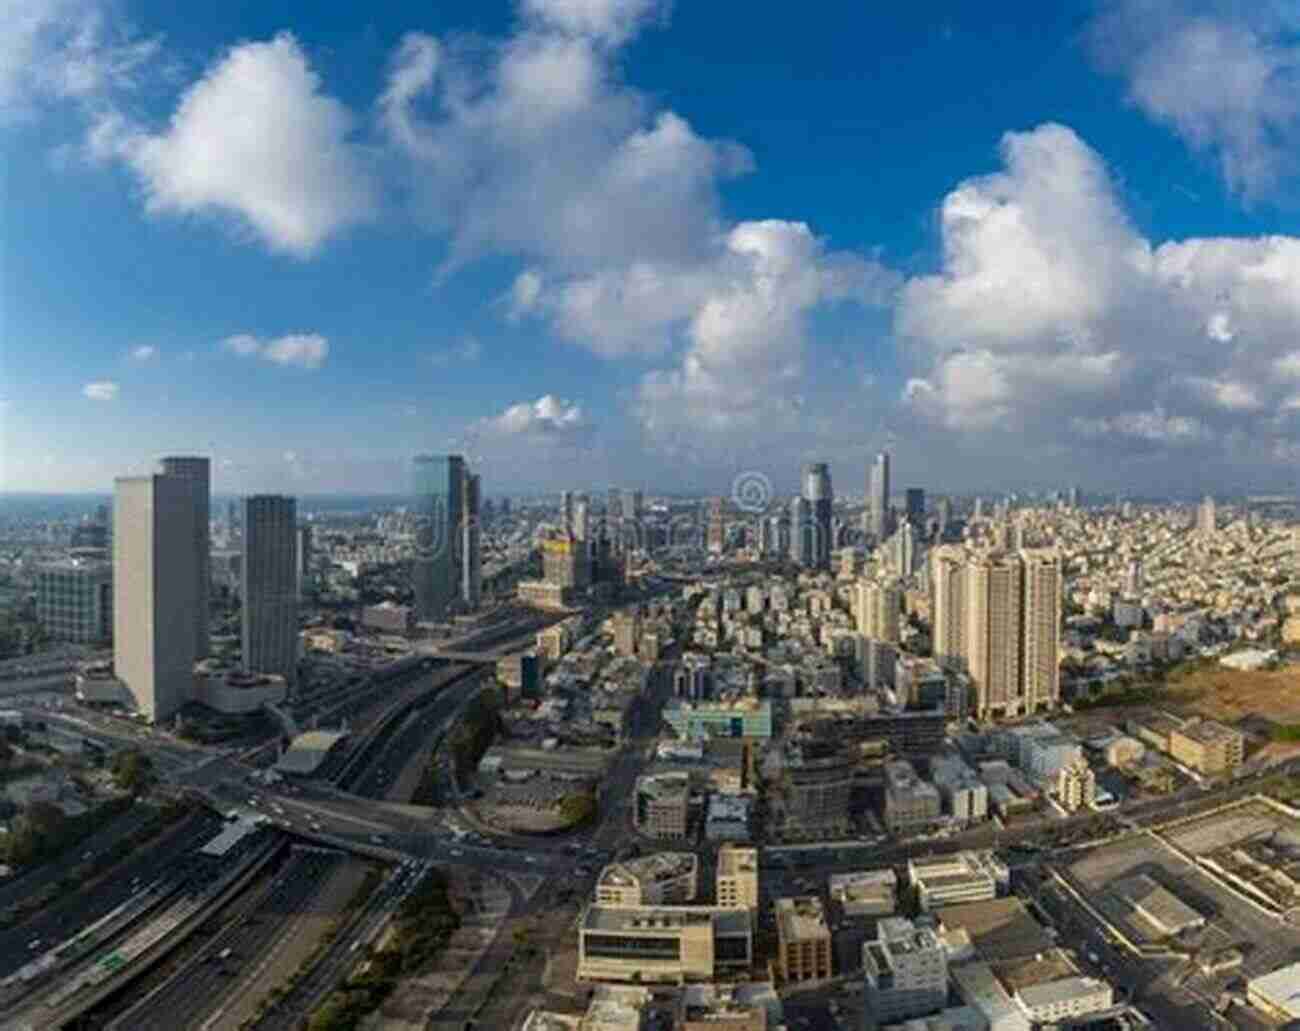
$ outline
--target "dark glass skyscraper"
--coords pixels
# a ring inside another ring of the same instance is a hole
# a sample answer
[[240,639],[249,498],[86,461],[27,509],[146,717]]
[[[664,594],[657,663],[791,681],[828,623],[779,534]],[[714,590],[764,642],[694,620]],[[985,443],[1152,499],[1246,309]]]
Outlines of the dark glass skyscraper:
[[892,531],[889,508],[890,488],[890,455],[883,451],[878,453],[871,469],[868,487],[868,498],[869,530],[877,543],[882,542]]
[[464,509],[465,461],[460,455],[417,455],[413,463],[414,512],[417,520],[416,545],[412,569],[414,598],[418,619],[430,621],[446,619],[459,594],[461,565],[458,560],[461,548]]
[[921,528],[924,522],[926,502],[924,488],[907,488],[905,495],[905,510],[907,521],[917,528]]
[[185,456],[168,456],[161,460],[163,475],[184,479],[192,492],[191,513],[192,524],[189,531],[193,541],[191,575],[196,578],[199,592],[199,603],[195,616],[193,652],[196,659],[206,657],[209,653],[210,607],[210,461],[207,457]]
[[809,532],[810,536],[806,563],[814,568],[823,569],[829,568],[833,540],[832,529],[833,491],[829,469],[826,463],[810,463],[803,468],[803,497],[808,503]]
[[242,659],[246,672],[282,675],[291,686],[295,683],[298,657],[298,619],[299,581],[296,503],[295,498],[275,495],[255,495],[244,498],[242,509],[242,596],[241,619]]

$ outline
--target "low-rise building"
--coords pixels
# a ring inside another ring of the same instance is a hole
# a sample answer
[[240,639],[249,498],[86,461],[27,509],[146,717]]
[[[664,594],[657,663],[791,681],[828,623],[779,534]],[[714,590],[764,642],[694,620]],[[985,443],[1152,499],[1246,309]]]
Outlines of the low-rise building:
[[875,939],[863,944],[863,967],[865,977],[863,1003],[866,1018],[880,1024],[932,1014],[941,1009],[946,1002],[948,972],[946,950],[933,929],[916,926],[911,920],[900,917],[890,917],[880,921]]
[[931,776],[936,787],[939,791],[945,810],[956,820],[963,823],[975,822],[987,818],[988,810],[988,789],[971,768],[958,756],[935,757],[931,762]]
[[741,737],[769,740],[772,735],[772,711],[770,702],[751,697],[745,697],[734,700],[705,703],[678,701],[665,707],[663,717],[680,739],[691,740],[713,737]]
[[112,565],[103,560],[74,558],[38,566],[35,577],[35,612],[37,620],[53,640],[77,643],[103,643],[111,640],[113,629],[113,598]]
[[413,610],[408,606],[399,605],[391,601],[385,601],[363,608],[361,622],[363,627],[386,633],[403,634],[409,631],[414,624]]
[[687,985],[682,988],[675,1013],[675,1031],[762,1031],[783,1026],[781,1003],[770,982],[759,982],[730,985]]
[[752,960],[752,931],[748,912],[734,908],[689,906],[607,907],[593,905],[586,908],[579,925],[578,980],[591,981],[670,983],[711,980],[724,974],[749,970]]
[[750,822],[753,799],[745,795],[715,792],[709,795],[705,816],[705,836],[710,841],[747,841],[750,836]]
[[828,883],[828,895],[846,917],[863,917],[886,916],[893,914],[897,906],[897,876],[891,868],[830,875]]
[[831,936],[821,899],[815,895],[777,899],[775,906],[775,914],[778,938],[778,953],[777,966],[783,981],[788,984],[802,981],[828,979],[832,974]]
[[1282,1023],[1300,1020],[1300,961],[1249,980],[1246,985],[1247,999],[1252,1006],[1273,1020]]
[[1070,976],[1021,988],[1012,997],[1028,1018],[1036,1024],[1053,1024],[1082,1017],[1110,1008],[1114,1002],[1113,988],[1107,983],[1092,977]]
[[1242,763],[1244,756],[1244,736],[1238,731],[1214,720],[1190,720],[1170,732],[1168,753],[1176,761],[1200,773],[1211,776],[1229,773]]
[[913,859],[908,862],[908,878],[916,894],[919,908],[923,912],[930,912],[938,908],[959,903],[982,901],[995,898],[1009,887],[1009,869],[991,852],[962,851],[951,855]]
[[688,852],[663,852],[611,864],[603,869],[596,883],[595,900],[600,906],[644,906],[682,904],[695,901],[698,891],[698,860],[695,854]]
[[919,777],[911,763],[905,760],[897,760],[885,764],[885,795],[884,820],[891,833],[902,835],[923,832],[938,823],[941,815],[941,798],[937,788]]

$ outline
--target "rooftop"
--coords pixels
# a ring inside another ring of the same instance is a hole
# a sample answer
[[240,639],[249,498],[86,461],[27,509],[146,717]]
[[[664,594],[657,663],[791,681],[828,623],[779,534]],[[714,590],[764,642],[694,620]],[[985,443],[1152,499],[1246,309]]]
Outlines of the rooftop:
[[276,765],[277,769],[283,772],[302,774],[312,774],[325,759],[332,748],[348,736],[344,732],[315,730],[298,735]]
[[943,907],[935,912],[940,924],[946,930],[964,929],[970,936],[973,944],[982,957],[992,960],[1030,956],[1047,952],[1054,947],[1053,941],[1028,911],[1020,899],[1010,897]]
[[798,940],[809,939],[828,935],[829,931],[822,902],[818,896],[799,896],[777,899],[775,905],[776,918],[780,929],[782,940]]
[[1232,740],[1241,736],[1239,732],[1221,723],[1211,720],[1197,720],[1185,723],[1179,730],[1181,735],[1204,744],[1208,744],[1226,740]]
[[685,927],[712,924],[717,933],[737,933],[742,930],[747,933],[749,928],[749,913],[743,909],[730,909],[700,906],[644,906],[615,908],[596,905],[587,906],[582,919],[582,929],[589,931],[620,932],[635,931],[645,933],[659,932],[666,934],[675,933]]
[[697,872],[698,860],[695,854],[687,852],[661,852],[605,866],[598,884],[612,886],[630,886],[634,883],[658,883]]
[[1022,988],[1018,993],[1020,1001],[1027,1007],[1031,1009],[1067,1001],[1080,996],[1093,994],[1099,989],[1105,987],[1105,983],[1094,978],[1075,975]]
[[719,876],[731,876],[741,873],[756,873],[758,869],[758,850],[754,848],[730,846],[726,846],[719,849],[718,856],[718,867],[717,872]]
[[1294,1018],[1300,1018],[1300,961],[1278,969],[1250,980],[1248,987],[1250,993],[1261,996],[1272,1005]]

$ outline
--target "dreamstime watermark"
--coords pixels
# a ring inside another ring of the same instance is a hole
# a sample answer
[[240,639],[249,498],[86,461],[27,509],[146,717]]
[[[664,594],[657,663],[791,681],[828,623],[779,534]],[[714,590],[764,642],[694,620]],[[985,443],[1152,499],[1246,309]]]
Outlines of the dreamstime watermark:
[[752,515],[759,515],[766,512],[773,499],[772,485],[768,477],[758,471],[745,471],[736,476],[732,483],[731,500],[739,511]]

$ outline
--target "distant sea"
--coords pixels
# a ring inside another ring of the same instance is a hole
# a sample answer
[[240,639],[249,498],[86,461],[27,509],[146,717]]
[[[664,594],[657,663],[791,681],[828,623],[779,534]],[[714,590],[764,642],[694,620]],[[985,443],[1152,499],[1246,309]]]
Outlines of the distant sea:
[[[86,515],[93,515],[100,504],[111,504],[112,495],[102,493],[70,494],[0,493],[0,522],[77,520]],[[410,499],[402,495],[304,495],[298,497],[298,513],[303,516],[314,514],[329,515],[390,510],[408,504]],[[211,501],[214,516],[222,516],[229,501],[238,501],[240,497],[231,495],[214,495]]]

